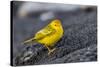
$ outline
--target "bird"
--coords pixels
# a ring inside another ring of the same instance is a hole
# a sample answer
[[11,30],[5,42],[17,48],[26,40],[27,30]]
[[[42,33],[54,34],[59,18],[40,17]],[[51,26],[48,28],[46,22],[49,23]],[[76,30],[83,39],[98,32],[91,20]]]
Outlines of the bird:
[[62,38],[64,32],[63,27],[61,23],[61,20],[57,19],[53,19],[55,20],[52,20],[49,24],[39,31],[31,38],[29,39],[24,41],[23,44],[36,43],[38,43],[44,46],[48,49],[48,55],[49,55],[55,51],[56,50],[55,46],[54,48],[50,48],[56,45],[55,44]]

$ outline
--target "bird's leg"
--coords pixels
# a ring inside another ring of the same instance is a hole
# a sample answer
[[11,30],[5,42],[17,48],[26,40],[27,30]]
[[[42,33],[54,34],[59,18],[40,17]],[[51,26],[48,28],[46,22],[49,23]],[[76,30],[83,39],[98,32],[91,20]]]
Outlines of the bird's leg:
[[49,55],[57,49],[55,48],[51,49],[50,49],[48,53],[48,55]]
[[55,51],[56,48],[51,49],[47,46],[45,46],[48,50],[49,51],[48,54],[49,55],[54,51]]

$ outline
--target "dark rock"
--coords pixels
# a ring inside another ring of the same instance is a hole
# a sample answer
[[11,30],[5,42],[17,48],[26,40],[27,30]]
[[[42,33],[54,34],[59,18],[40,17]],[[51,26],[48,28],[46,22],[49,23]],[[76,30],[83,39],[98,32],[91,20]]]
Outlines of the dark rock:
[[[40,44],[38,44],[28,47],[22,47],[25,49],[23,49],[14,56],[14,61],[15,61],[14,65],[31,65],[44,64],[48,64],[65,63],[78,62],[82,62],[97,61],[97,12],[96,10],[92,10],[89,14],[89,12],[81,11],[75,13],[75,12],[71,14],[71,13],[67,15],[66,14],[65,12],[64,17],[66,18],[60,18],[64,21],[62,22],[64,29],[64,35],[61,40],[57,43],[56,43],[55,47],[57,48],[53,54],[49,56],[48,57],[48,52],[46,48]],[[20,38],[22,39],[26,39],[25,38],[26,35],[26,38],[30,36],[32,34],[24,34],[23,36],[24,38]],[[27,24],[30,25],[27,27],[33,26],[35,25],[31,25]],[[31,33],[33,32],[29,32],[27,33]],[[33,28],[34,29],[36,26]],[[61,16],[63,17],[63,15]],[[38,30],[37,28],[36,30]]]

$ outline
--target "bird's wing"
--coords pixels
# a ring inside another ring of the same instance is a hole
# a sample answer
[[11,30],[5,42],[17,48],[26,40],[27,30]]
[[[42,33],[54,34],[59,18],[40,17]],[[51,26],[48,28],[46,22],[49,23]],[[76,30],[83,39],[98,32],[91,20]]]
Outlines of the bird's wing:
[[34,39],[38,40],[43,38],[49,35],[53,35],[51,34],[55,33],[55,29],[53,29],[47,26],[48,27],[46,27],[38,32],[36,34],[34,38]]

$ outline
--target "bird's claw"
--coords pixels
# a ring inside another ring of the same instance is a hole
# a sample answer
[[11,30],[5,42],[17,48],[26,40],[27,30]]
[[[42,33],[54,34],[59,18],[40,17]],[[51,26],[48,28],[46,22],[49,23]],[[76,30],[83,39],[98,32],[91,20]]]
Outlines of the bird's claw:
[[49,50],[48,55],[52,55],[50,54],[52,53],[57,49],[55,48],[51,50]]

